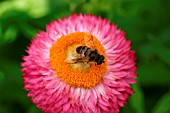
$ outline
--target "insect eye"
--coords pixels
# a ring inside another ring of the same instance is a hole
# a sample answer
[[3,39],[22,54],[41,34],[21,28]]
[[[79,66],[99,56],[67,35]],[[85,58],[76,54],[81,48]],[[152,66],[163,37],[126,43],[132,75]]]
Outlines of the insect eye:
[[104,60],[104,56],[102,55],[101,54],[101,59]]
[[83,46],[80,46],[76,48],[76,52],[79,54],[82,52],[80,51],[82,47]]

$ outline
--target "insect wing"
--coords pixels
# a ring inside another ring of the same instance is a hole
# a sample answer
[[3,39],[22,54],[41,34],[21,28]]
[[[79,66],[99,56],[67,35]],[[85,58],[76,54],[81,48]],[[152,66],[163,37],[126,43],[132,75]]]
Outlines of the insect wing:
[[89,34],[85,36],[84,39],[85,45],[89,47],[94,50],[96,49],[93,39],[93,37],[91,33],[87,33]]

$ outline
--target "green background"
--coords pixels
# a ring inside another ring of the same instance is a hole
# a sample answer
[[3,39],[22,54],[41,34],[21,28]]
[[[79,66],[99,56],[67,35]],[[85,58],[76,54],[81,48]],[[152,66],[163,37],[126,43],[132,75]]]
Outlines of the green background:
[[127,35],[127,39],[131,40],[132,44],[132,49],[136,51],[138,71],[137,69],[138,79],[138,83],[132,86],[136,93],[128,99],[128,103],[125,107],[121,109],[121,113],[170,113],[170,43],[170,0],[8,0],[1,0],[0,3],[0,113],[41,113],[41,110],[36,109],[35,105],[31,103],[29,98],[26,98],[27,91],[22,90],[23,86],[20,69],[21,69],[20,63],[22,62],[22,56],[27,54],[25,53],[26,47],[30,44],[30,40],[34,37],[39,30],[45,30],[45,26],[52,20],[55,20],[64,16],[66,17],[73,13],[91,14],[100,16],[108,19],[113,23],[117,24],[119,28],[123,29]]

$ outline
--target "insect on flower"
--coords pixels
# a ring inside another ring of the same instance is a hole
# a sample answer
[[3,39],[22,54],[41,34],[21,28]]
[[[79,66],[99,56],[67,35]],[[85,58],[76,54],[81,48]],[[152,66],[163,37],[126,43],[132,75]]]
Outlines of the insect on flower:
[[84,39],[85,44],[83,47],[82,45],[77,47],[76,50],[76,52],[80,55],[76,55],[71,61],[72,62],[67,62],[66,60],[66,62],[71,64],[72,63],[84,63],[95,62],[95,64],[100,65],[103,63],[104,63],[104,56],[99,54],[95,46],[95,43],[94,43],[92,34],[88,33],[89,34],[85,36]]

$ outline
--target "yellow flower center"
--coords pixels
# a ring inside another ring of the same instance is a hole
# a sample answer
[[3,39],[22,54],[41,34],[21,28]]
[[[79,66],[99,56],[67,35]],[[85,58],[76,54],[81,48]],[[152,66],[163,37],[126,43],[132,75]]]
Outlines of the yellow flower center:
[[50,62],[52,66],[52,67],[55,71],[57,79],[58,78],[72,86],[77,87],[91,88],[94,87],[102,81],[102,76],[104,76],[106,71],[107,71],[107,61],[104,47],[101,44],[94,35],[93,37],[93,41],[95,45],[95,47],[100,55],[103,55],[105,59],[104,60],[105,62],[100,65],[96,65],[96,63],[92,61],[88,62],[89,61],[79,61],[75,62],[73,61],[79,58],[82,58],[82,56],[76,52],[76,48],[80,46],[87,46],[84,38],[90,35],[88,34],[90,33],[82,32],[73,32],[75,33],[68,34],[57,39],[57,40],[52,46],[50,50]]

